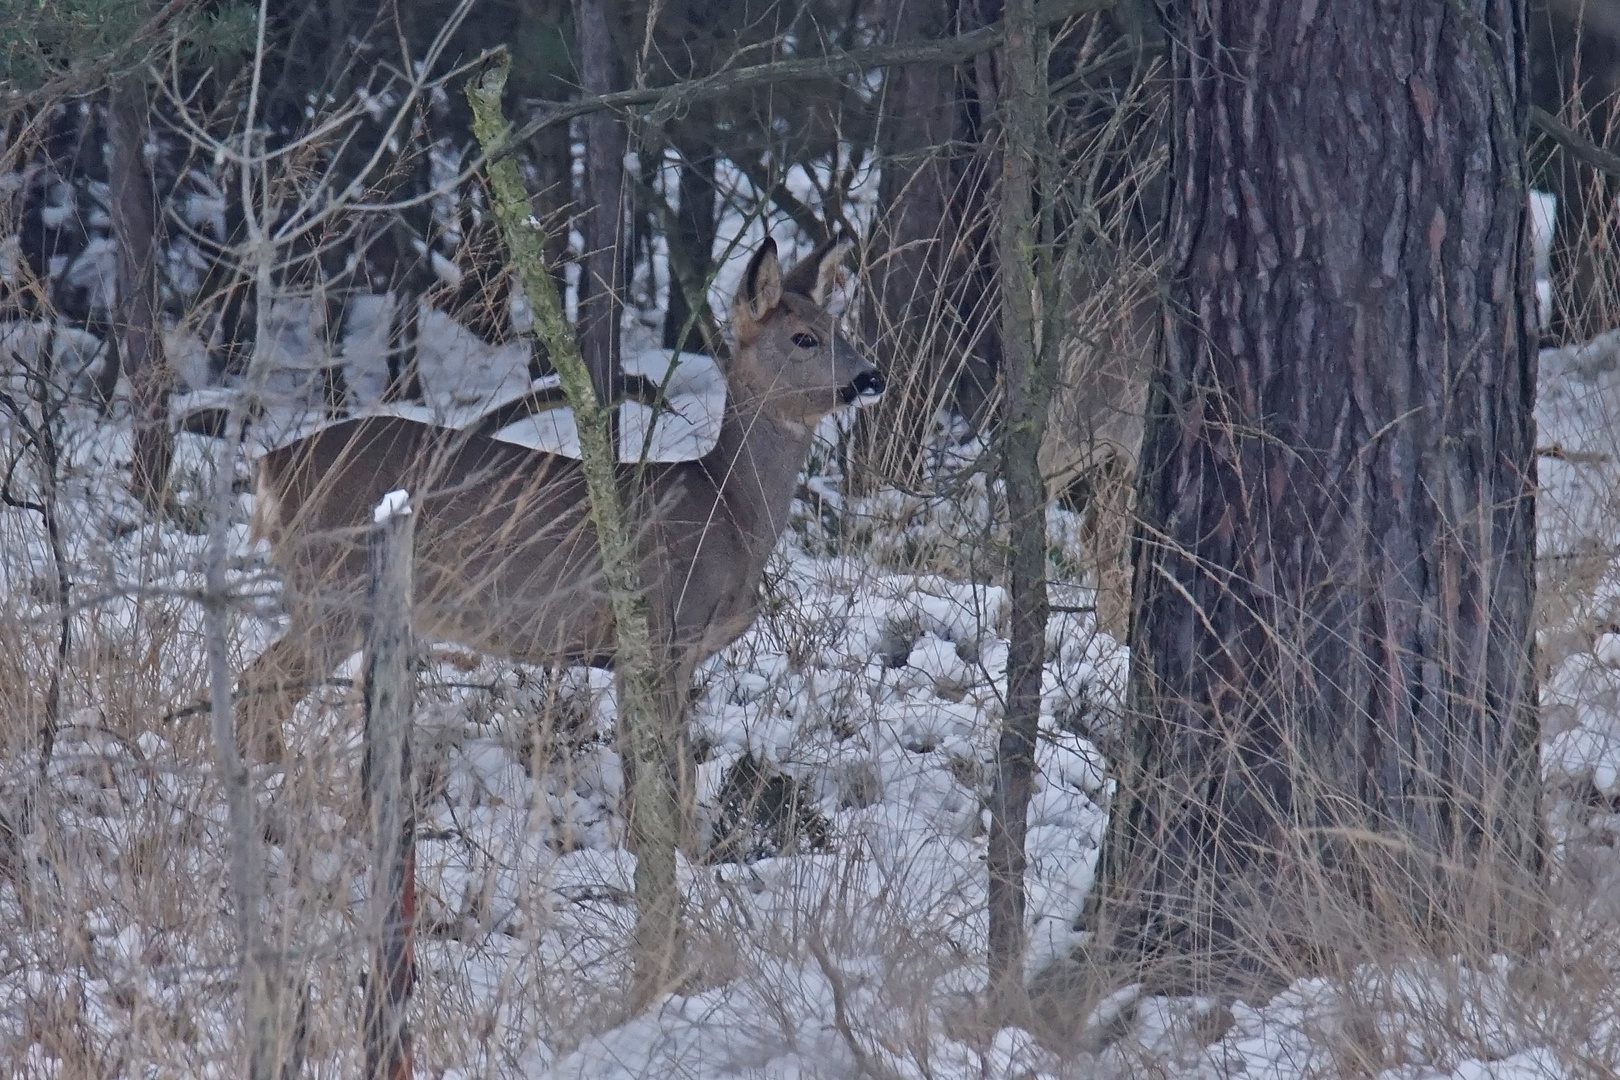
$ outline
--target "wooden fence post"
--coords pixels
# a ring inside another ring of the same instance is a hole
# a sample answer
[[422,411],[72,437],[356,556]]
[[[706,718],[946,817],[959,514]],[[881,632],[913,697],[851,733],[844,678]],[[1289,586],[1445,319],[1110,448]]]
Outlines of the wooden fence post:
[[373,830],[374,851],[368,921],[372,958],[366,990],[364,1038],[367,1080],[409,1080],[412,1072],[412,1044],[406,1014],[415,979],[414,951],[415,823],[409,736],[415,693],[411,623],[414,521],[406,491],[393,491],[374,510],[374,526],[369,541],[369,581],[365,642],[365,699],[364,794]]

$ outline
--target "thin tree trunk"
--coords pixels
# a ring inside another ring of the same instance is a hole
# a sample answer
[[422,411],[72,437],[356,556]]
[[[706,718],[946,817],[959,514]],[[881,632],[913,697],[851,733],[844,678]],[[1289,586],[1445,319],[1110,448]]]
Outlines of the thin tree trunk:
[[[637,859],[634,884],[637,906],[633,984],[629,997],[632,1010],[639,1010],[676,983],[681,965],[681,895],[676,874],[676,846],[681,825],[671,768],[677,743],[678,695],[672,692],[667,635],[655,637],[641,583],[637,544],[617,479],[607,400],[592,389],[591,373],[570,336],[544,265],[544,241],[529,224],[531,209],[515,162],[507,157],[488,166],[493,211],[504,235],[519,279],[534,308],[536,331],[548,348],[577,421],[591,520],[596,532],[615,625],[614,653],[620,730],[627,753],[626,772],[629,783],[629,847]],[[487,152],[506,132],[500,104],[507,71],[504,64],[493,67],[467,89],[473,110],[475,135]]]
[[1508,0],[1391,3],[1192,0],[1171,25],[1174,96],[1169,268],[1174,311],[1149,406],[1140,491],[1129,740],[1104,859],[1099,931],[1125,958],[1164,960],[1157,979],[1221,986],[1298,969],[1328,943],[1374,944],[1381,933],[1455,947],[1511,948],[1536,931],[1542,854],[1532,640],[1536,339],[1522,168],[1524,7]]
[[[210,701],[210,726],[217,774],[226,802],[231,851],[230,878],[239,941],[238,986],[249,1080],[291,1080],[300,1072],[307,1027],[307,994],[289,985],[287,958],[281,937],[266,928],[266,879],[262,849],[263,837],[251,775],[238,747],[232,689],[234,679],[228,642],[228,618],[240,598],[230,576],[234,484],[248,416],[261,406],[272,341],[268,324],[277,251],[250,217],[247,230],[255,322],[245,384],[228,407],[210,492],[202,601]],[[261,168],[262,162],[249,162],[244,168]]]
[[[890,391],[876,409],[858,418],[857,454],[878,469],[870,474],[912,481],[922,462],[927,430],[941,404],[948,403],[965,352],[950,285],[953,265],[962,263],[965,222],[952,211],[953,194],[959,179],[957,73],[953,66],[935,62],[898,66],[886,72],[878,150],[882,165],[878,202],[883,211],[869,256],[872,278],[865,333],[892,359],[888,371]],[[882,13],[889,41],[907,43],[944,38],[951,32],[956,0],[887,0]]]
[[[952,387],[956,408],[975,428],[987,432],[997,421],[997,383],[1003,360],[997,315],[997,279],[994,254],[998,216],[994,197],[1000,164],[994,141],[987,137],[998,122],[1002,53],[987,50],[973,55],[957,76],[958,112],[962,141],[977,145],[975,152],[958,156],[947,215],[959,225],[951,238],[954,249],[947,290],[953,305],[952,317],[960,319],[961,362]],[[995,25],[1003,17],[1000,0],[957,0],[958,32],[969,33]]]
[[[716,153],[712,147],[696,139],[675,137],[674,141],[682,156],[679,174],[679,205],[674,215],[675,229],[666,238],[671,250],[671,268],[668,306],[663,331],[663,348],[700,352],[706,348],[700,316],[708,304],[706,292],[700,292],[698,283],[707,284],[710,275],[716,230],[715,191]],[[681,279],[683,275],[691,284],[692,296]],[[681,273],[675,273],[676,262],[683,264]]]
[[[537,218],[547,225],[544,242],[545,265],[554,286],[553,295],[560,309],[566,296],[567,230],[554,224],[563,220],[572,206],[571,149],[566,125],[539,132],[528,144],[537,175],[537,191],[534,200]],[[553,372],[554,368],[544,342],[536,335],[532,342],[528,369],[532,380]]]
[[134,439],[132,482],[134,493],[149,509],[162,506],[173,452],[168,420],[169,373],[163,355],[157,311],[157,200],[152,177],[143,153],[148,130],[150,105],[144,80],[130,75],[115,85],[111,95],[109,124],[112,158],[109,176],[109,213],[117,246],[117,298],[114,316],[114,338],[122,370],[130,385]]
[[[39,502],[35,505],[44,526],[54,579],[53,605],[57,613],[56,647],[48,683],[43,720],[39,732],[39,778],[44,781],[50,767],[62,716],[63,690],[72,643],[72,585],[62,527],[61,502],[62,455],[58,427],[63,417],[64,400],[60,372],[55,369],[53,337],[47,337],[33,381],[39,419],[31,440],[38,455]],[[6,502],[11,503],[8,489]]]
[[[584,179],[579,227],[584,243],[578,294],[578,334],[581,350],[599,400],[612,401],[616,387],[621,312],[627,273],[626,230],[628,185],[623,165],[628,146],[625,125],[611,112],[598,112],[583,120],[585,139]],[[575,21],[580,83],[586,95],[598,95],[621,89],[622,73],[610,27],[617,12],[611,0],[575,0]]]
[[1011,625],[1007,666],[1008,686],[999,745],[988,847],[989,978],[993,996],[1005,1009],[1017,1001],[1021,990],[1025,944],[1025,843],[1040,707],[1048,606],[1046,580],[1045,486],[1037,463],[1049,400],[1034,295],[1039,282],[1034,194],[1046,124],[1044,32],[1035,23],[1033,0],[1009,0],[1005,10],[1008,30],[1001,84],[1002,158],[998,244],[1006,416],[1002,438],[1002,458],[1009,517]]
[[228,578],[231,488],[244,410],[238,406],[231,409],[224,452],[216,467],[206,561],[204,641],[209,673],[211,732],[216,768],[227,806],[231,853],[230,866],[231,892],[240,951],[238,997],[242,1011],[248,1077],[252,1080],[277,1080],[290,1074],[284,1063],[297,1057],[299,1039],[295,1023],[282,1015],[284,956],[273,944],[264,919],[265,882],[259,826],[250,771],[239,753],[234,718],[227,620],[236,595]]

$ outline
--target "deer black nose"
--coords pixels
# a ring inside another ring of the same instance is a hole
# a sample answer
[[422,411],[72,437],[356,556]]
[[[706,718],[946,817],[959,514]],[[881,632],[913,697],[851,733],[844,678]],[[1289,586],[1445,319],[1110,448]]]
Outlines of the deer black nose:
[[886,383],[881,373],[874,370],[865,372],[857,376],[841,390],[840,397],[845,404],[854,403],[862,405],[870,404],[877,401],[884,391]]

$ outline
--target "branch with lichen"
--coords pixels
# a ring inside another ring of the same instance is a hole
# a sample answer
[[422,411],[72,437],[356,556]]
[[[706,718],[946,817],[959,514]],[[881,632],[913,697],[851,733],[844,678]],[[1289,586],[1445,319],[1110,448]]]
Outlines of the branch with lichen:
[[630,757],[629,847],[636,856],[635,889],[637,909],[634,1006],[641,1006],[670,981],[675,967],[680,905],[675,859],[678,825],[675,791],[667,766],[674,741],[659,707],[660,654],[655,649],[640,572],[634,524],[621,489],[609,413],[612,403],[599,401],[577,342],[559,304],[553,281],[545,266],[543,227],[532,213],[516,162],[489,153],[509,139],[509,126],[500,109],[510,61],[503,53],[466,89],[473,113],[473,131],[490,160],[486,167],[493,211],[534,316],[534,326],[558,373],[578,429],[584,479],[615,625],[614,667],[618,684],[618,718]]

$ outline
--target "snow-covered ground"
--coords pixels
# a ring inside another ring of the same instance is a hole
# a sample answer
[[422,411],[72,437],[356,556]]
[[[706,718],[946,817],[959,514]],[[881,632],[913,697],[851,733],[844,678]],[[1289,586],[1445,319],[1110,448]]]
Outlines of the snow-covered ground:
[[[444,646],[428,675],[418,726],[418,767],[429,793],[420,830],[422,1057],[466,1070],[589,1076],[625,1054],[644,1060],[630,1075],[731,1075],[761,1068],[854,1076],[865,1054],[908,1060],[978,1059],[944,1034],[950,1004],[967,1003],[982,977],[985,807],[1006,652],[1006,603],[1000,588],[838,554],[819,507],[806,506],[769,572],[767,612],[748,635],[706,667],[692,725],[703,827],[727,860],[685,866],[703,988],[617,1030],[601,1028],[625,972],[632,859],[623,851],[622,776],[611,738],[612,682],[603,672],[522,670]],[[116,649],[117,678],[150,655],[157,687],[70,688],[71,710],[45,776],[52,820],[25,843],[24,863],[51,882],[54,906],[0,885],[0,903],[24,930],[0,945],[0,1042],[28,1052],[40,1076],[53,1070],[31,1018],[57,1011],[56,995],[69,992],[98,1045],[140,1046],[142,1025],[173,1013],[228,1016],[232,924],[224,918],[229,842],[200,717],[158,722],[145,702],[183,703],[199,693],[198,616],[182,591],[196,587],[203,537],[144,523],[115,470],[129,448],[85,416],[64,484],[82,648]],[[340,690],[305,705],[289,736],[290,765],[255,774],[266,824],[272,891],[317,1000],[354,989],[326,966],[353,949],[367,855],[359,845],[357,706]],[[1079,614],[1053,619],[1039,790],[1030,816],[1032,970],[1065,952],[1092,872],[1105,792],[1104,760],[1085,734],[1110,722],[1123,676],[1123,651]],[[37,535],[5,562],[10,596],[39,596],[51,557]],[[455,1000],[455,1022],[495,1016],[470,1060],[434,1044],[435,1014]],[[179,1035],[189,1061],[221,1060],[227,1036],[217,1020]],[[918,1029],[911,1044],[883,1050],[867,1029],[875,1009]],[[208,442],[184,436],[180,469],[206,484]],[[526,1000],[572,993],[598,1008],[533,1014]],[[14,796],[31,784],[37,755],[8,762],[4,784]],[[267,640],[272,627],[251,615],[241,627],[244,656]],[[749,774],[788,794],[755,812]],[[26,513],[7,514],[8,540],[39,533]],[[805,952],[800,934],[817,934],[826,966]],[[59,948],[64,920],[78,933],[70,959]],[[48,629],[51,605],[17,606]],[[909,507],[916,529],[944,505]],[[1054,512],[1055,536],[1076,532],[1070,515]],[[246,589],[260,588],[252,560],[239,570]],[[149,889],[187,901],[148,907]],[[132,597],[119,583],[145,582],[149,595]],[[857,1013],[843,1036],[833,1013]]]
[[[1335,979],[1302,979],[1264,1003],[1152,997],[1131,986],[1084,1012],[1055,979],[1076,941],[1074,924],[1093,877],[1109,784],[1103,751],[1117,726],[1127,655],[1092,623],[1074,514],[1050,512],[1056,614],[1049,630],[1037,791],[1030,814],[1030,972],[1044,1017],[1026,1030],[982,1023],[986,809],[1006,657],[1006,596],[995,584],[994,487],[969,467],[983,448],[937,432],[938,491],[843,495],[837,423],[829,424],[765,584],[767,602],[756,626],[700,672],[691,728],[704,848],[680,865],[691,935],[686,982],[640,1015],[623,1015],[632,916],[611,679],[601,671],[524,669],[439,642],[426,665],[416,731],[421,939],[414,1022],[421,1075],[459,1078],[928,1078],[1185,1076],[1290,1080],[1355,1074],[1405,1080],[1610,1076],[1620,1064],[1620,858],[1620,348],[1617,336],[1542,356],[1541,486],[1547,780],[1563,909],[1544,964],[1404,962]],[[127,496],[128,428],[75,403],[62,415],[58,498],[71,639],[59,737],[42,776],[37,739],[60,626],[54,555],[37,510],[0,508],[0,698],[9,720],[0,801],[21,835],[0,850],[0,1061],[14,1076],[232,1076],[236,1042],[235,925],[228,906],[231,844],[202,711],[201,611],[196,601],[214,442],[181,436],[177,508],[157,524]],[[287,765],[254,770],[269,880],[264,922],[308,994],[308,1075],[357,1072],[365,866],[357,694],[337,684],[304,703],[290,729]],[[456,424],[530,389],[523,350],[488,348],[444,317],[424,319],[424,416]],[[711,361],[682,355],[670,384],[676,408],[655,429],[653,456],[684,457],[712,443],[721,389]],[[236,503],[237,651],[249,658],[275,633],[274,586],[246,535],[247,495]],[[263,426],[270,441],[304,428],[313,333],[289,305],[282,424]],[[358,405],[381,408],[376,320],[355,319],[344,345]],[[572,423],[557,409],[502,435],[566,452]],[[671,364],[632,311],[626,323],[633,366],[661,380]],[[35,453],[21,453],[7,490],[37,502],[46,487]],[[640,455],[647,418],[626,405],[624,456]],[[26,354],[34,329],[10,326],[0,345]],[[0,375],[20,403],[28,380]],[[7,444],[27,450],[14,416]]]

